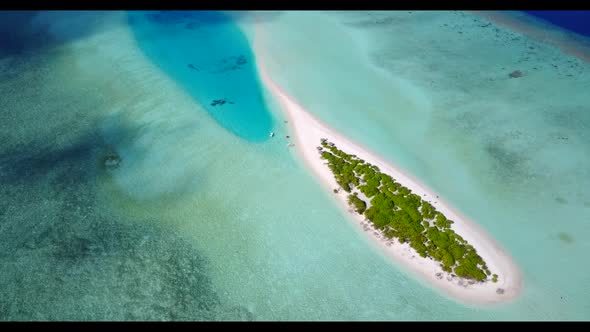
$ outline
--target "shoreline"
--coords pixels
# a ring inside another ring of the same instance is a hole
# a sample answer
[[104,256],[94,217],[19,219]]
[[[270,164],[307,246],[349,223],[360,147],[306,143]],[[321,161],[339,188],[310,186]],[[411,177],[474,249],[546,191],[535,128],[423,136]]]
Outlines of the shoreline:
[[[431,259],[421,257],[407,244],[401,244],[393,239],[389,240],[383,237],[380,232],[364,221],[364,217],[352,211],[346,200],[346,194],[343,190],[334,195],[356,221],[356,226],[368,233],[372,243],[381,249],[384,253],[406,269],[417,275],[431,287],[465,304],[487,305],[508,302],[518,297],[522,288],[522,280],[520,272],[508,254],[486,234],[483,229],[455,210],[435,193],[416,179],[400,170],[397,166],[380,158],[367,149],[350,141],[311,115],[281,88],[275,83],[267,72],[264,63],[264,49],[260,36],[262,28],[256,23],[253,41],[253,47],[256,58],[256,64],[262,83],[276,99],[287,116],[289,123],[294,132],[295,150],[305,163],[319,179],[321,184],[331,193],[333,189],[338,187],[333,175],[316,150],[321,138],[326,138],[347,153],[356,155],[368,162],[379,167],[381,171],[390,175],[398,182],[433,205],[436,209],[455,222],[451,228],[469,242],[484,260],[492,273],[498,274],[498,283],[488,281],[484,283],[464,284],[461,278],[452,277],[441,269],[438,263]],[[498,288],[504,289],[504,294],[495,293]],[[441,277],[437,277],[436,273],[441,273]]]

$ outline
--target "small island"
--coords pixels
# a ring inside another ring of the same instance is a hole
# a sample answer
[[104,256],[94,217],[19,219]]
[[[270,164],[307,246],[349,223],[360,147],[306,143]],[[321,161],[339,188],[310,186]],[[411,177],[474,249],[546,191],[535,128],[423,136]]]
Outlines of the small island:
[[258,58],[257,65],[262,81],[276,99],[285,112],[295,145],[294,151],[314,174],[321,185],[331,192],[336,201],[349,211],[357,226],[361,226],[372,245],[397,264],[401,264],[406,271],[418,276],[429,285],[455,300],[472,305],[490,305],[512,301],[520,295],[522,290],[522,275],[518,267],[510,256],[483,228],[455,209],[432,190],[390,161],[386,161],[362,146],[350,140],[315,117],[271,78],[265,66],[265,49],[259,38],[255,38],[255,50]]
[[439,263],[442,270],[473,282],[484,282],[490,280],[497,283],[498,276],[490,271],[484,261],[477,253],[474,247],[451,229],[453,222],[438,211],[429,203],[396,181],[390,176],[381,172],[379,168],[355,156],[342,151],[326,139],[321,139],[321,145],[316,148],[332,172],[340,188],[348,193],[348,203],[358,213],[362,215],[388,239],[396,238],[400,243],[408,243],[422,258],[429,258]]

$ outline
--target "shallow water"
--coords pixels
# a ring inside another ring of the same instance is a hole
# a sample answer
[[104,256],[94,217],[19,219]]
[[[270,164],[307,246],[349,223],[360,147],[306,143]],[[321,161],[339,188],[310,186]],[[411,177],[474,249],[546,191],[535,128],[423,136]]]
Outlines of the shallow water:
[[[52,38],[43,48],[31,48],[32,42],[20,42],[0,59],[0,118],[0,261],[0,320],[70,319],[187,320],[391,320],[588,319],[588,271],[582,265],[588,219],[586,157],[588,120],[582,88],[587,87],[586,65],[574,61],[580,75],[567,77],[567,60],[557,51],[539,44],[539,63],[518,63],[526,75],[517,82],[505,79],[530,44],[499,48],[514,37],[504,30],[493,43],[477,35],[455,40],[456,31],[443,25],[466,26],[471,17],[448,13],[425,13],[413,19],[406,13],[389,13],[376,28],[360,14],[268,13],[261,20],[273,26],[274,78],[315,114],[350,137],[410,170],[486,229],[514,256],[525,274],[525,294],[516,303],[487,310],[460,305],[415,280],[373,247],[287,146],[289,131],[275,102],[259,85],[248,44],[249,15],[199,13],[150,16],[150,12],[116,13],[51,12],[33,16],[33,25]],[[220,73],[219,59],[244,54],[248,62],[240,69]],[[121,165],[114,170],[104,169],[103,158],[114,153],[121,157]],[[480,51],[461,61],[440,54],[466,54],[476,41]],[[28,15],[19,31],[21,38],[40,38],[29,30]],[[544,60],[548,55],[564,62],[556,70]],[[219,107],[209,103],[222,97],[236,102]],[[201,31],[213,31],[224,37],[207,40]],[[428,75],[436,76],[434,88],[429,85]],[[206,75],[187,66],[209,69]],[[434,47],[425,48],[423,40],[432,41]],[[544,67],[538,75],[531,66]],[[479,77],[484,72],[497,81]]]
[[272,128],[272,119],[263,100],[255,70],[252,64],[253,57],[246,38],[232,22],[230,17],[218,12],[195,11],[175,11],[147,12],[135,11],[129,13],[129,23],[139,47],[150,60],[185,89],[224,127],[242,138],[255,142],[267,139]]
[[[587,90],[590,81],[588,64],[552,48],[468,14],[440,12],[302,13],[285,15],[267,25],[270,32],[269,55],[273,77],[311,111],[340,131],[415,174],[465,214],[485,227],[515,258],[525,276],[524,296],[499,316],[526,319],[583,319],[590,310],[587,283],[590,273],[586,265],[581,265],[589,244],[583,240],[590,233],[589,158],[590,143],[588,132],[590,125]],[[515,80],[507,74],[520,69],[524,76]],[[297,57],[290,56],[295,49],[302,50]],[[316,47],[329,42],[331,47],[327,49]],[[304,28],[293,29],[296,21]],[[322,68],[321,74],[312,68]]]
[[[0,295],[0,320],[164,320],[213,319],[221,317],[248,319],[252,317],[245,308],[221,302],[218,290],[212,288],[211,267],[207,259],[184,234],[162,224],[160,215],[135,215],[132,208],[138,204],[127,195],[120,195],[111,174],[102,167],[102,158],[118,149],[103,132],[103,124],[113,109],[128,108],[134,93],[129,81],[117,78],[118,73],[111,69],[113,58],[107,58],[101,63],[84,54],[93,54],[114,24],[110,13],[99,18],[106,26],[94,44],[89,36],[68,43],[54,42],[45,49],[2,58],[0,133],[0,246],[1,250]],[[86,26],[95,13],[56,13],[47,14],[44,20],[67,24],[71,27]],[[138,129],[117,121],[117,132],[129,136],[135,135]],[[154,100],[142,93],[143,100],[153,105]],[[112,39],[113,49],[117,49],[116,39]],[[85,64],[81,58],[91,59]],[[117,89],[125,86],[131,90]]]

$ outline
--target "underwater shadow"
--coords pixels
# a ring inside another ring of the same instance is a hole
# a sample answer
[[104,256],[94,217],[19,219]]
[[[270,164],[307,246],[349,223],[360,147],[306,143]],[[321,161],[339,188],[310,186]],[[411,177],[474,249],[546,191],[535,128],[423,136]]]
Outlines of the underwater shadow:
[[209,260],[182,234],[160,223],[157,216],[138,217],[114,207],[99,192],[97,177],[100,173],[100,156],[110,152],[110,146],[106,146],[98,130],[90,130],[72,144],[54,148],[50,142],[38,140],[0,152],[0,281],[3,285],[0,293],[0,320],[214,320],[218,319],[251,320],[255,317],[246,308],[222,302],[211,280]]
[[[92,19],[109,13],[97,12],[53,11],[49,12],[45,11],[0,11],[0,59],[12,56],[20,56],[44,50],[88,36],[95,32],[99,26],[91,23]],[[58,24],[64,24],[64,20],[68,20],[73,18],[78,24],[67,28],[67,36],[57,36],[52,32],[52,28]],[[40,14],[46,14],[48,20],[42,21],[35,21]]]

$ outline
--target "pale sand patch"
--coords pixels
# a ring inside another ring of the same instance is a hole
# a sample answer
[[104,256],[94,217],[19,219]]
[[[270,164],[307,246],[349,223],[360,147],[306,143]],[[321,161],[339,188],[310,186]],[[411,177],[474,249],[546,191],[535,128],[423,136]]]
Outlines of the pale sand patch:
[[[368,162],[379,167],[382,171],[390,175],[398,182],[433,205],[436,209],[455,222],[451,228],[470,243],[487,264],[491,272],[497,274],[499,280],[496,284],[490,281],[471,285],[460,285],[463,281],[444,272],[435,261],[421,257],[406,244],[384,239],[381,234],[370,226],[361,215],[351,212],[351,215],[365,231],[384,252],[415,274],[419,275],[436,289],[463,303],[483,305],[507,302],[514,299],[521,293],[522,285],[521,273],[509,255],[476,224],[455,210],[431,190],[393,164],[385,162],[367,149],[350,141],[318,120],[309,113],[272,80],[271,73],[267,72],[265,67],[264,28],[256,24],[253,41],[253,45],[257,64],[261,79],[266,87],[278,101],[288,117],[290,126],[294,132],[295,143],[293,147],[324,185],[330,192],[338,186],[331,172],[320,157],[316,147],[320,145],[320,138],[326,138],[347,153],[354,154]],[[346,193],[341,191],[335,195],[344,208],[351,210],[346,201]],[[504,294],[497,294],[497,288],[504,289]],[[442,278],[437,277],[436,273],[442,273]]]

